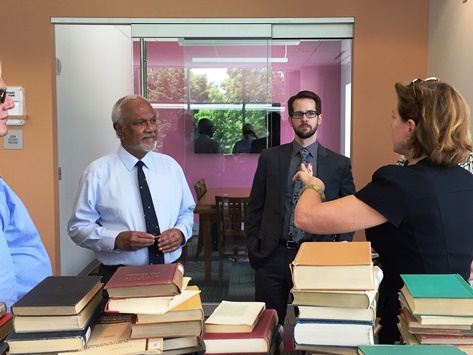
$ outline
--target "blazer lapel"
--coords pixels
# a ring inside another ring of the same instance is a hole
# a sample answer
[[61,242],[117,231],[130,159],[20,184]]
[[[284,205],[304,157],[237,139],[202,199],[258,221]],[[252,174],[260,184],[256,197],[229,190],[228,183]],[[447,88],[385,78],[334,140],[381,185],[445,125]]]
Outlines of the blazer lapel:
[[319,143],[317,155],[317,172],[316,176],[324,182],[328,181],[329,175],[329,168],[328,155],[326,149]]

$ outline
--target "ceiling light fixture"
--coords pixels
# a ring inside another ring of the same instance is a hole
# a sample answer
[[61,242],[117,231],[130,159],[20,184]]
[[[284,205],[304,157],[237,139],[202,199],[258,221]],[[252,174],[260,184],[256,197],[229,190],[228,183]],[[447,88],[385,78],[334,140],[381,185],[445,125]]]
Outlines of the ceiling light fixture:
[[241,58],[192,58],[192,63],[269,63],[287,63],[289,58],[271,58],[265,57],[253,58],[247,57],[249,58]]

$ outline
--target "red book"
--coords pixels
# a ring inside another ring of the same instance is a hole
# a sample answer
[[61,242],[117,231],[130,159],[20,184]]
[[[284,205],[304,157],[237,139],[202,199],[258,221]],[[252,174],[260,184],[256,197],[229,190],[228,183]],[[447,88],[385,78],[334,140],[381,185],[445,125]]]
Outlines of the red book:
[[244,354],[268,353],[271,345],[271,341],[275,327],[278,321],[277,313],[273,308],[264,310],[253,331],[246,333],[204,333],[201,338],[205,345],[206,350],[205,354],[231,354],[235,353]]
[[184,269],[183,265],[179,263],[174,263],[170,264],[158,264],[134,266],[120,266],[107,283],[105,287],[110,297],[122,298],[131,297],[145,297],[168,296],[176,295],[181,293]]
[[11,312],[7,312],[1,316],[0,319],[0,341],[1,341],[6,338],[13,329],[13,319],[12,314]]

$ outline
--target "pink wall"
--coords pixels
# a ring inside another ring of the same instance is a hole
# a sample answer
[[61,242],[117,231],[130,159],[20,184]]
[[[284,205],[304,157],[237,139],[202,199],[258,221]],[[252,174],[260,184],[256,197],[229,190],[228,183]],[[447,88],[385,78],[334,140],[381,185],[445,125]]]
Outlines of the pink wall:
[[[158,150],[175,158],[182,167],[191,188],[197,180],[204,178],[208,187],[251,187],[259,155],[255,154],[224,155],[202,154],[193,154],[193,117],[185,116],[183,110],[165,110],[158,110],[158,119],[160,126]],[[322,99],[323,116],[324,120],[318,131],[318,138],[320,142],[332,150],[339,151],[340,137],[340,65],[324,67],[304,67],[297,71],[286,72],[286,95],[284,104],[293,95],[302,90],[310,90],[316,92]],[[182,47],[175,46],[152,54],[148,52],[150,59],[148,64],[183,67],[183,54]],[[291,142],[295,136],[289,124],[286,109],[281,116],[281,144]],[[134,66],[138,69],[139,65],[139,44],[135,42],[134,47]],[[135,78],[135,92],[139,92],[138,78]],[[138,70],[134,73],[138,77]],[[176,49],[177,53],[172,50]]]

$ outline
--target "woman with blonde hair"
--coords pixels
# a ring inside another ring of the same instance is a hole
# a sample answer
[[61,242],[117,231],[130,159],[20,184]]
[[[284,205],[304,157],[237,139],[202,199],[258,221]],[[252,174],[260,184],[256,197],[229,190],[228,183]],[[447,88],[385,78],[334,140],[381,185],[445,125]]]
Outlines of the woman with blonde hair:
[[300,178],[306,187],[296,207],[294,224],[307,232],[320,234],[339,233],[366,229],[366,237],[380,256],[384,276],[379,292],[378,314],[381,318],[382,327],[379,334],[380,343],[393,343],[399,339],[399,333],[396,325],[400,307],[397,294],[403,283],[400,274],[460,274],[466,281],[469,277],[473,251],[473,219],[471,215],[473,208],[473,175],[458,165],[467,160],[472,149],[469,126],[470,111],[462,96],[451,86],[435,78],[417,79],[406,85],[396,82],[397,104],[392,111],[392,145],[394,152],[405,156],[408,162],[405,166],[391,165],[381,167],[373,174],[372,181],[354,195],[323,203],[321,197],[325,184],[305,167],[293,177]]

